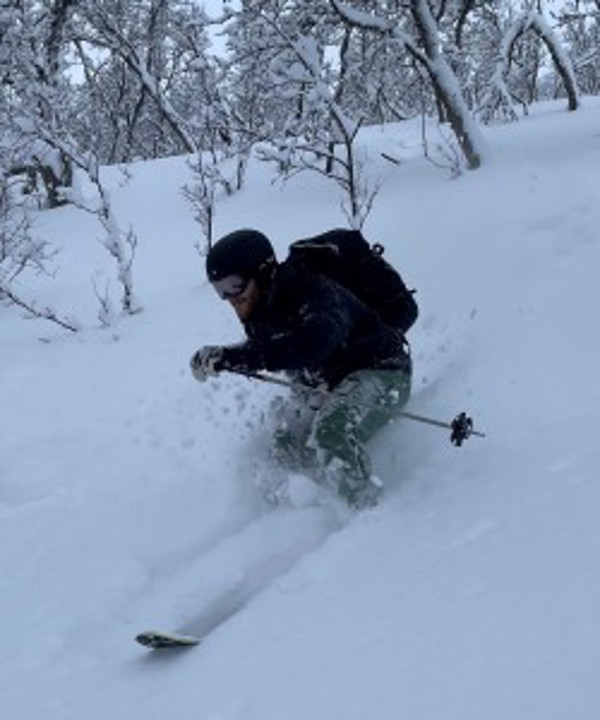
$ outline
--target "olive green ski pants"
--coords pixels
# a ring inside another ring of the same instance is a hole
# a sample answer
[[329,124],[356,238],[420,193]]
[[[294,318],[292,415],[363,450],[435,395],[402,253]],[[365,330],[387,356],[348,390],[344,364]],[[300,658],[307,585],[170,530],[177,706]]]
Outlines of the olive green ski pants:
[[364,444],[400,413],[410,395],[411,375],[401,370],[379,370],[371,369],[353,372],[329,393],[317,393],[297,392],[283,414],[280,425],[275,434],[273,454],[277,461],[287,468],[315,473],[319,479],[334,481],[341,495],[349,499],[363,488],[371,476],[371,461]]

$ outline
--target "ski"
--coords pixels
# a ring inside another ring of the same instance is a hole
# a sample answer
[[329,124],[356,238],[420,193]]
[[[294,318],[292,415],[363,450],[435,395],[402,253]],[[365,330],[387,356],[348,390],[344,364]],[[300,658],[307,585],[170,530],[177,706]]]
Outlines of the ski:
[[147,631],[139,634],[135,637],[135,641],[147,648],[155,650],[158,649],[181,648],[191,647],[197,645],[201,642],[200,638],[192,636],[173,633],[167,633],[156,631]]

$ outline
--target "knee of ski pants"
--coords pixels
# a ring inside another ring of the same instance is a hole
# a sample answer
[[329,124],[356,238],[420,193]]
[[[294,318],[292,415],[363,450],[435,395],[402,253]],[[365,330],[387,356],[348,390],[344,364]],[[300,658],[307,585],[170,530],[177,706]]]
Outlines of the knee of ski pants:
[[287,466],[301,466],[313,460],[312,456],[314,452],[309,446],[308,442],[315,414],[322,403],[322,394],[313,396],[307,392],[300,393],[296,392],[288,399],[278,398],[271,409],[276,426],[272,437],[271,454],[280,463]]

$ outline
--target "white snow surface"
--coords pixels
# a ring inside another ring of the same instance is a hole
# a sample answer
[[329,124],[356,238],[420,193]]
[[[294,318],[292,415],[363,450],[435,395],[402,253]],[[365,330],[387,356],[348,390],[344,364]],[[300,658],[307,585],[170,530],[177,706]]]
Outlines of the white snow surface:
[[[261,497],[261,478],[268,477],[269,406],[282,389],[226,375],[199,386],[189,372],[188,359],[198,346],[241,339],[239,322],[204,281],[203,262],[193,246],[201,237],[180,190],[189,173],[183,157],[132,165],[129,185],[114,167],[104,173],[121,224],[134,226],[140,240],[133,275],[144,312],[99,328],[91,279],[111,292],[118,311],[118,282],[93,219],[70,207],[39,213],[36,230],[60,246],[53,278],[37,278],[32,290],[40,302],[76,315],[84,330],[74,335],[46,322],[23,320],[15,309],[0,308],[0,712],[7,720],[163,720],[396,720],[594,720],[600,716],[600,403],[598,314],[600,307],[600,100],[584,97],[581,110],[567,114],[564,102],[541,105],[519,123],[485,128],[486,156],[482,168],[454,179],[421,157],[419,122],[363,130],[362,139],[371,160],[369,171],[384,182],[365,230],[417,289],[422,314],[410,334],[415,363],[414,392],[407,410],[447,421],[464,409],[486,435],[453,448],[446,431],[405,419],[388,426],[371,445],[376,470],[385,483],[385,498],[378,508],[357,514],[292,477],[291,500],[273,508]],[[217,233],[253,226],[268,234],[282,255],[289,241],[345,224],[337,189],[319,176],[304,174],[282,188],[267,165],[251,164],[246,190],[220,202]],[[136,632],[149,629],[208,633],[199,647],[178,652],[150,652],[133,642]],[[401,160],[399,167],[380,158],[383,150]]]

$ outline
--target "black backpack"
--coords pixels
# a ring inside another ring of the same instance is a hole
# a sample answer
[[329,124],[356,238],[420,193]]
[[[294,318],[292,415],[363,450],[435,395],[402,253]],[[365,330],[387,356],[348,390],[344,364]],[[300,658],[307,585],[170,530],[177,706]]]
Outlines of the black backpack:
[[384,248],[378,244],[370,245],[358,230],[336,229],[317,236],[297,241],[290,245],[288,259],[293,265],[305,271],[325,275],[346,288],[365,304],[376,312],[385,323],[406,333],[416,320],[418,315],[418,307],[414,297],[415,290],[408,290],[399,273],[383,259]]

